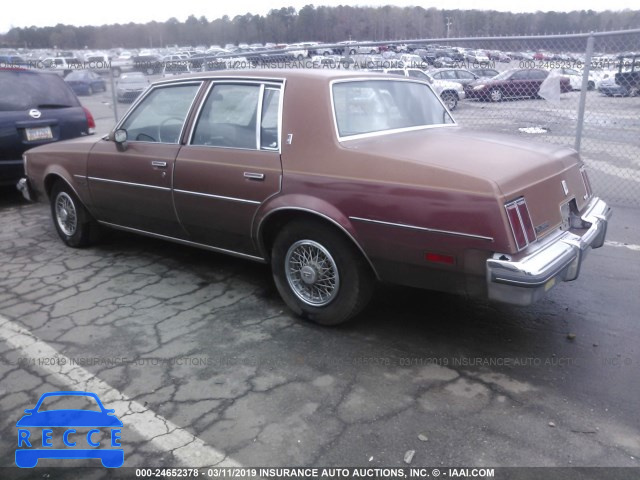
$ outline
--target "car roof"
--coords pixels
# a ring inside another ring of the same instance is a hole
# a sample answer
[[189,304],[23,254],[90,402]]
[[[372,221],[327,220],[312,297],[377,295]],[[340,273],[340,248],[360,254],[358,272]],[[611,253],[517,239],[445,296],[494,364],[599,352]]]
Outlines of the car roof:
[[253,69],[249,70],[224,70],[212,72],[194,73],[186,75],[182,75],[178,78],[156,81],[154,85],[190,81],[201,79],[206,80],[219,78],[223,79],[228,78],[244,78],[260,80],[273,80],[278,81],[289,80],[294,81],[299,80],[324,81],[328,82],[336,80],[363,78],[376,78],[389,80],[388,75],[360,70],[356,71],[344,70],[312,69]]

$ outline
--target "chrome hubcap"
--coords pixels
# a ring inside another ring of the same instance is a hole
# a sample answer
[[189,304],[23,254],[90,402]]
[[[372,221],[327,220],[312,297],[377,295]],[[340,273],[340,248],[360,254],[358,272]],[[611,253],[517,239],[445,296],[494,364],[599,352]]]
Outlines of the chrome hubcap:
[[335,261],[328,251],[320,244],[311,240],[300,240],[291,245],[285,256],[285,271],[288,283],[295,295],[306,304],[317,307],[329,304],[337,295],[339,288],[339,273]]
[[77,228],[77,216],[75,206],[70,196],[66,192],[62,192],[57,195],[55,203],[56,221],[61,231],[67,236],[73,236]]

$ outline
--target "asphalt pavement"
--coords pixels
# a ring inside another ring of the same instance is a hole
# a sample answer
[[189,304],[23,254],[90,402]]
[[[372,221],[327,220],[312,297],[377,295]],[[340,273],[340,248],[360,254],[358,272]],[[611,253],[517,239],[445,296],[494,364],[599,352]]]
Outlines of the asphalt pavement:
[[[323,328],[295,318],[278,297],[267,266],[116,231],[95,247],[79,250],[64,247],[55,234],[47,204],[27,204],[12,190],[0,192],[0,449],[3,467],[13,465],[17,434],[16,421],[45,391],[92,390],[122,419],[125,467],[194,467],[216,465],[271,466],[406,466],[407,452],[415,451],[410,466],[640,466],[640,350],[638,316],[640,289],[640,210],[616,207],[605,247],[591,252],[577,281],[559,285],[535,306],[522,308],[381,284],[371,305],[352,323],[336,328]],[[43,467],[56,465],[56,460],[40,460]],[[96,465],[91,459],[77,465]]]

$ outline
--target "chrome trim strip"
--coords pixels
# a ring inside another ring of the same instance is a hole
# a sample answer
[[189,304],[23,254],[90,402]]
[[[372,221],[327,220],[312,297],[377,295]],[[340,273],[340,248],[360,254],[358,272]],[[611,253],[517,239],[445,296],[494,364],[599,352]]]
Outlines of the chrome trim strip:
[[225,196],[211,194],[199,192],[190,191],[178,189],[173,189],[174,193],[180,193],[211,198],[216,199],[236,202],[241,203],[260,205],[262,202],[258,201]]
[[74,174],[73,177],[76,178],[85,180],[89,178],[85,175]]
[[90,176],[86,179],[90,180],[108,183],[112,183],[119,184],[136,187],[140,187],[154,189],[167,191],[171,191],[171,188],[152,185],[135,183],[110,179],[106,179],[97,177],[90,177]]
[[186,245],[204,249],[219,253],[221,253],[239,257],[263,263],[267,263],[264,258],[226,249],[211,246],[173,237],[146,231],[102,221],[97,221],[101,224],[116,229],[170,241]]
[[261,219],[256,231],[256,237],[260,250],[264,252],[264,246],[262,242],[262,228],[266,219],[270,217],[273,213],[284,210],[302,211],[316,215],[330,222],[340,229],[354,244],[362,254],[371,268],[377,280],[381,279],[375,267],[369,257],[361,246],[356,240],[350,232],[345,229],[342,225],[332,218],[320,212],[302,207],[280,207],[269,211],[265,217]]
[[194,120],[192,124],[191,129],[188,136],[185,140],[186,140],[185,145],[191,146],[192,144],[194,134],[201,115],[202,110],[211,92],[211,91],[215,84],[214,82],[210,82],[207,86],[206,91],[195,113]]
[[449,231],[405,224],[389,222],[358,217],[350,216],[349,219],[368,223],[372,223],[395,227],[440,234],[464,237],[467,238],[473,238],[493,242],[495,238],[490,237],[460,232]]
[[264,84],[259,84],[259,92],[257,108],[256,117],[255,133],[256,143],[256,150],[261,150],[261,127],[263,106],[265,86]]
[[[332,80],[329,84],[330,97],[335,134],[339,142],[380,136],[405,132],[430,129],[435,128],[445,128],[458,126],[455,120],[440,97],[431,86],[429,83],[412,78],[395,76],[386,74],[378,79],[374,76]],[[425,125],[388,130],[384,130],[347,136],[341,136],[338,127],[333,90],[333,86],[338,83],[362,82],[363,81],[390,81],[416,83],[427,86],[429,88],[448,114],[453,123],[449,124],[429,125]]]

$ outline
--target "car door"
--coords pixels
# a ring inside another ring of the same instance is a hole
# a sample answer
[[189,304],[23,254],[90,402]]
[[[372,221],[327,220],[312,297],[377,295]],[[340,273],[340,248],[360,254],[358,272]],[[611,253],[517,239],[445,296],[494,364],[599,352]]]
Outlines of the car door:
[[462,70],[457,70],[456,73],[457,77],[456,81],[461,84],[465,86],[474,81],[479,77],[468,71]]
[[175,159],[178,154],[183,127],[202,82],[186,83],[182,82],[153,88],[122,121],[117,128],[127,130],[128,140],[125,148],[120,148],[115,142],[105,139],[97,143],[89,155],[87,168],[89,189],[96,216],[101,220],[110,224],[175,237],[186,237],[185,232],[180,226],[175,213],[171,189]]
[[194,241],[219,248],[250,255],[258,254],[250,237],[254,215],[263,201],[280,191],[282,170],[280,156],[280,127],[282,84],[276,83],[241,80],[235,81],[217,81],[212,83],[187,144],[181,150],[176,161],[174,180],[174,195],[176,210],[182,224]]
[[529,84],[527,70],[520,70],[513,73],[509,79],[505,83],[505,89],[507,92],[507,96],[512,97],[518,97],[529,96],[531,88]]
[[529,92],[528,96],[537,97],[542,84],[549,74],[549,72],[545,70],[532,69],[528,71],[529,83]]

